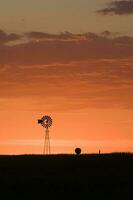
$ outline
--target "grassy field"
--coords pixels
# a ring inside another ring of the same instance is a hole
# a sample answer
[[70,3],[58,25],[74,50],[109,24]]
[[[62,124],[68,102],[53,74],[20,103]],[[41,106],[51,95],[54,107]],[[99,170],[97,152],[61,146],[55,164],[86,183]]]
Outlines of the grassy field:
[[104,154],[98,155],[94,154],[90,155],[49,155],[51,156],[33,155],[9,156],[0,156],[0,198],[3,199],[44,199],[49,200],[62,199],[81,199],[85,200],[90,199],[107,199],[105,200],[113,199],[117,199],[133,200],[133,154],[121,153],[115,153],[113,154]]

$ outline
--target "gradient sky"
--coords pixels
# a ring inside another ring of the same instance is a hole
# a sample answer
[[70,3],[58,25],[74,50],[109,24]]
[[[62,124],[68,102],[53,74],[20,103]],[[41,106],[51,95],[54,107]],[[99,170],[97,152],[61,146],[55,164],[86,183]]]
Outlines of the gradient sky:
[[133,29],[131,25],[133,18],[133,0],[127,0],[123,1],[97,0],[92,1],[86,0],[22,0],[4,0],[0,2],[0,109],[0,154],[42,153],[44,130],[37,123],[37,119],[46,114],[51,115],[53,119],[53,125],[50,133],[51,139],[52,153],[74,153],[74,148],[78,146],[82,148],[84,153],[98,152],[100,148],[102,152],[123,151],[133,151],[133,45]]

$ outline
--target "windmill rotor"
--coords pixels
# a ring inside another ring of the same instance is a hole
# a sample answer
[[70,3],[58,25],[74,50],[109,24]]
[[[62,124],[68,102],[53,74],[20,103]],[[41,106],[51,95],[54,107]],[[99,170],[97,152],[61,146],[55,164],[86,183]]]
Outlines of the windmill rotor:
[[38,123],[42,125],[43,127],[48,129],[52,124],[52,118],[50,116],[47,115],[43,116],[40,120],[39,118]]

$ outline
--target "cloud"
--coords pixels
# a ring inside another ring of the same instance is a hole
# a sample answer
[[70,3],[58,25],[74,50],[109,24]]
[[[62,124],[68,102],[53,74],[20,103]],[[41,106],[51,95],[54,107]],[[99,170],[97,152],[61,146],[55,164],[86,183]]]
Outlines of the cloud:
[[[82,140],[84,139],[76,140],[68,140],[59,139],[57,140],[53,139],[55,140],[50,140],[51,146],[54,147],[75,147],[75,145],[76,143],[76,146],[87,147],[89,146],[89,148],[92,147],[96,147],[96,149],[99,145],[105,148],[106,147],[122,147],[126,148],[127,146],[132,147],[133,141],[133,140],[127,140],[129,139],[123,140],[124,139],[110,140]],[[0,141],[0,146],[33,146],[42,146],[44,142],[44,140],[34,139],[19,139],[17,140],[4,140]]]
[[58,110],[65,111],[77,109],[100,108],[108,108],[112,107],[133,109],[133,98],[131,95],[133,88],[133,69],[132,65],[133,59],[133,37],[129,36],[121,36],[117,34],[109,31],[105,31],[100,34],[94,33],[72,34],[64,33],[65,37],[62,39],[59,34],[54,35],[37,32],[32,32],[20,35],[27,38],[25,42],[23,42],[21,37],[19,44],[8,45],[8,43],[0,44],[0,95],[1,105],[7,109],[16,108],[39,110],[52,111]]
[[[0,64],[4,64],[9,65],[7,64],[31,65],[59,63],[67,63],[75,61],[81,61],[93,58],[97,59],[98,58],[129,58],[133,56],[133,36],[121,36],[117,34],[113,33],[109,31],[105,31],[100,34],[94,33],[73,34],[68,32],[57,34],[51,34],[40,32],[31,32],[20,35],[10,34],[3,33],[0,40],[1,41],[0,46]],[[12,41],[12,45],[8,45],[8,41]],[[20,42],[16,43],[18,44],[14,43],[16,39]]]
[[34,32],[29,32],[24,34],[30,39],[37,40],[74,40],[79,38],[82,37],[82,34],[73,34],[69,32],[63,32],[59,34],[53,34],[41,32],[37,32],[33,31]]
[[119,1],[114,1],[110,3],[108,3],[107,7],[103,9],[96,11],[99,13],[103,15],[115,15],[113,14],[118,15],[126,15],[133,14],[133,1],[131,0],[123,0]]
[[2,30],[0,30],[0,45],[5,44],[9,42],[14,42],[12,41],[20,40],[22,36],[18,34],[12,33],[8,34]]
[[[0,98],[5,99],[3,103],[7,102],[6,108],[8,109],[9,99],[15,99],[10,101],[11,107],[13,108],[17,106],[20,108],[24,107],[24,98],[30,99],[30,105],[32,101],[32,105],[28,106],[34,110],[57,111],[65,111],[78,109],[97,108],[108,108],[113,107],[118,108],[133,108],[133,98],[131,94],[133,87],[133,69],[132,65],[133,59],[95,59],[91,59],[86,61],[78,61],[67,64],[60,64],[56,63],[51,65],[51,64],[31,66],[23,66],[15,65],[9,66],[4,70],[0,74]],[[17,103],[22,99],[22,103]]]

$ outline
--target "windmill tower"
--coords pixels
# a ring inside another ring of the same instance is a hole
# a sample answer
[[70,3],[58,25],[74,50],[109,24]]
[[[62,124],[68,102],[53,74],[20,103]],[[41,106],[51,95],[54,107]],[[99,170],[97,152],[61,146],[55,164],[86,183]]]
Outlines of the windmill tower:
[[49,128],[52,124],[52,118],[50,116],[46,115],[44,116],[40,119],[38,119],[38,124],[41,124],[45,129],[44,145],[43,154],[50,154],[51,153],[50,144],[49,129]]

